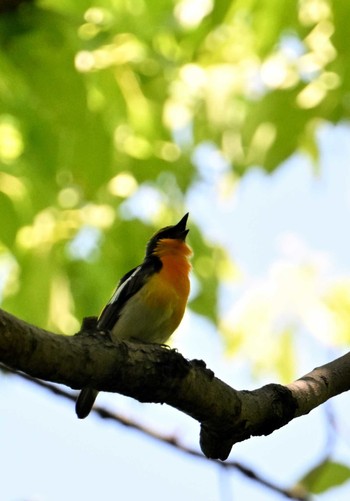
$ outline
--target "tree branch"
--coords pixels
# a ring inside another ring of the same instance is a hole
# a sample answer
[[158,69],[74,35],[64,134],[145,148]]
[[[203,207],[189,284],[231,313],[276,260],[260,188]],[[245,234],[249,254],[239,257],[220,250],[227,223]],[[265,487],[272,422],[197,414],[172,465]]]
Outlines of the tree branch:
[[0,309],[0,361],[8,366],[40,379],[61,383],[76,389],[89,385],[101,391],[117,392],[137,399],[142,402],[167,403],[201,422],[200,443],[203,453],[210,458],[226,460],[234,443],[259,435],[268,435],[294,418],[307,413],[330,398],[350,388],[350,353],[322,367],[316,369],[297,381],[287,386],[270,384],[253,391],[237,391],[215,377],[202,361],[194,360],[188,361],[175,351],[162,346],[127,342],[112,342],[107,335],[94,331],[88,332],[84,331],[74,336],[65,336],[51,333],[22,321]]

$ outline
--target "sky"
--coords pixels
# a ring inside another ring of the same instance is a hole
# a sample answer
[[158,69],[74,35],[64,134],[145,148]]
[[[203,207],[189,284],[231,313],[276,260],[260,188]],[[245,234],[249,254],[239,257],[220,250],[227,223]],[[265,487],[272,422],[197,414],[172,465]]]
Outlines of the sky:
[[[102,420],[92,414],[83,421],[77,420],[72,404],[14,376],[3,376],[0,381],[0,441],[3,453],[0,460],[1,481],[0,501],[85,501],[126,499],[179,500],[224,501],[228,500],[265,501],[281,500],[281,496],[235,472],[223,472],[211,462],[190,458],[137,432]],[[346,233],[350,209],[350,174],[348,163],[350,156],[349,128],[344,126],[325,126],[320,132],[321,164],[317,173],[306,158],[298,154],[270,176],[259,169],[252,169],[239,184],[234,182],[224,191],[221,181],[229,169],[209,144],[198,156],[208,162],[199,161],[199,180],[188,196],[187,203],[191,218],[212,239],[225,245],[234,261],[243,272],[244,278],[240,290],[228,284],[221,300],[222,315],[228,314],[234,300],[259,281],[264,281],[275,262],[290,251],[289,246],[323,256],[329,276],[350,275],[349,242]],[[350,411],[347,395],[343,395],[267,437],[253,438],[234,447],[229,459],[241,462],[267,479],[283,487],[289,487],[322,458],[327,446],[327,412],[336,416],[337,430],[333,458],[350,466],[350,430],[346,418]],[[188,312],[172,343],[188,358],[202,358],[217,376],[239,389],[258,387],[269,381],[264,377],[257,381],[252,379],[244,361],[226,357],[220,337],[208,321]],[[141,404],[123,396],[100,394],[98,402],[157,431],[170,434],[187,446],[198,448],[199,424],[168,406]],[[301,348],[301,369],[310,370],[316,365],[330,360],[330,349],[318,348],[314,340],[307,337]],[[344,501],[349,499],[350,483],[314,499]],[[208,211],[208,200],[213,202]]]

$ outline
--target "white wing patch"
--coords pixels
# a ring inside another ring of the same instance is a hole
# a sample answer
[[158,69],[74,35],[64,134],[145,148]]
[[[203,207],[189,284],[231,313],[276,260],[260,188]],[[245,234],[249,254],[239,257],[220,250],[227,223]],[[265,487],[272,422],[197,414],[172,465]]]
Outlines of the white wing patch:
[[141,267],[142,266],[140,266],[135,269],[135,270],[130,276],[127,280],[126,280],[116,289],[109,302],[107,306],[116,302],[125,286],[129,283],[129,281],[133,279],[138,272],[140,271]]

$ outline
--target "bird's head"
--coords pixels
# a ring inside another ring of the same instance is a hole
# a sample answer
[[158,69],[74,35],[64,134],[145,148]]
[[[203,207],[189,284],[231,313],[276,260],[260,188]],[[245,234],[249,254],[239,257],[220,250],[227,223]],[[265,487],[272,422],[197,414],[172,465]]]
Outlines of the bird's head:
[[175,225],[165,227],[156,232],[154,236],[150,239],[147,245],[146,252],[146,256],[152,255],[160,244],[167,241],[170,245],[172,244],[171,240],[173,240],[174,245],[176,241],[184,243],[187,235],[189,231],[186,227],[188,217],[190,213],[186,213],[179,222]]

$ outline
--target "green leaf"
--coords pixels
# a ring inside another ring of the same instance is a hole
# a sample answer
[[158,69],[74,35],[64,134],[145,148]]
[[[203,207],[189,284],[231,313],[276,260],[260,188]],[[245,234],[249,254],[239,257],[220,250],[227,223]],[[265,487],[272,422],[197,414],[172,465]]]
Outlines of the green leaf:
[[9,198],[0,191],[0,214],[4,215],[1,219],[0,242],[2,242],[7,246],[11,247],[13,244],[17,229],[19,224],[18,217],[14,208],[13,204]]
[[51,281],[56,264],[50,254],[40,254],[28,253],[20,258],[20,273],[19,290],[17,294],[6,297],[3,304],[4,308],[21,317],[27,321],[32,322],[41,327],[48,327],[50,305]]
[[319,494],[324,492],[331,488],[341,485],[350,479],[350,468],[342,464],[326,459],[319,464],[308,473],[299,483],[309,492],[315,494]]

